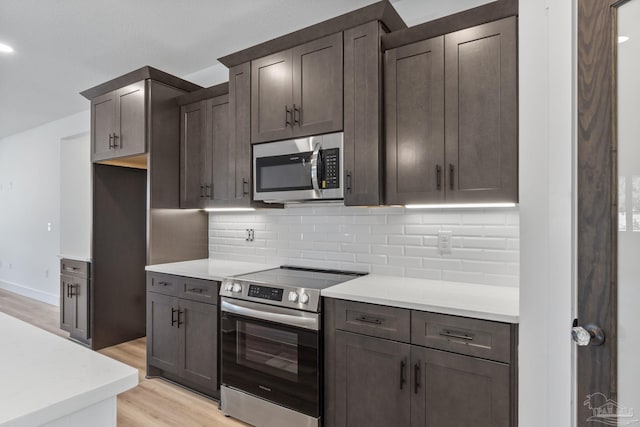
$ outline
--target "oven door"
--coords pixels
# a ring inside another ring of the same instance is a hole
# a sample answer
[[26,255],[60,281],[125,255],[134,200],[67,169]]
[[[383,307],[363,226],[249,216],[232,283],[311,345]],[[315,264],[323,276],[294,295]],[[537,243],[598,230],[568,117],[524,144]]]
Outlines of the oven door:
[[222,384],[265,399],[313,417],[319,417],[320,387],[319,350],[319,314],[294,310],[222,297],[221,312]]

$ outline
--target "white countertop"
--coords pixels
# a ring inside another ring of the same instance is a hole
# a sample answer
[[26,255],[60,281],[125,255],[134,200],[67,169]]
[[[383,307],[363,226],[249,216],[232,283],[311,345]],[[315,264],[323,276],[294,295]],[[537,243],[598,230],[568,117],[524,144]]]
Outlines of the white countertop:
[[147,271],[170,274],[201,279],[221,281],[225,277],[233,276],[277,267],[280,265],[272,264],[265,264],[234,261],[215,259],[201,259],[195,260],[162,264],[149,265],[145,267]]
[[67,340],[0,312],[0,337],[2,337],[2,351],[0,351],[0,426],[5,427],[35,426],[44,424],[102,401],[134,387],[138,384],[138,370]]
[[477,284],[377,275],[371,274],[321,290],[321,296],[398,307],[447,314],[511,323],[519,323],[519,289],[515,288]]

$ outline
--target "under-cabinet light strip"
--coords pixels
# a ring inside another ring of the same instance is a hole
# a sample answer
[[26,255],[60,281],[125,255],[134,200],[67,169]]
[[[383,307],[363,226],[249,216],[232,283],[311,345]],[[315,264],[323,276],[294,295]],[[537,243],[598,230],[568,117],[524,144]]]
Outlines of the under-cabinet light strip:
[[253,211],[257,210],[254,208],[208,208],[204,211],[211,212],[238,212]]
[[515,203],[470,203],[468,204],[413,204],[405,205],[406,208],[411,209],[456,209],[479,208],[508,208],[517,206]]

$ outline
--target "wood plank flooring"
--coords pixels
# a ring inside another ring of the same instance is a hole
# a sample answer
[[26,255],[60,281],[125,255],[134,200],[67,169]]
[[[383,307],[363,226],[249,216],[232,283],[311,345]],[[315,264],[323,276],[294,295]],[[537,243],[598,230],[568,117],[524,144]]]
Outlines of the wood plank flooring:
[[[138,369],[140,382],[137,387],[118,396],[118,426],[123,427],[230,427],[247,426],[245,424],[224,416],[218,409],[218,403],[160,379],[146,379],[146,338],[136,340],[100,350],[100,353]],[[68,339],[68,333],[59,329],[59,311],[57,307],[34,300],[0,289],[0,311]]]

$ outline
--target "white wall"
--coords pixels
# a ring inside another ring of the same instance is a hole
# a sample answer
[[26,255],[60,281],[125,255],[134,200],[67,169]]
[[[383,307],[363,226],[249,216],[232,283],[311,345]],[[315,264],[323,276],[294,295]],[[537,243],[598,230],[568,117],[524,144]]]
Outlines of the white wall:
[[[517,208],[444,210],[440,209],[411,210],[399,207],[365,208],[305,205],[304,207],[288,207],[284,209],[264,210],[248,213],[209,213],[209,257],[227,259],[363,271],[379,274],[517,287],[519,267],[519,217]],[[437,247],[437,231],[449,231],[453,233],[451,254],[440,254]],[[255,229],[255,241],[246,242],[246,229]]]
[[572,345],[569,332],[572,318],[573,244],[573,183],[574,117],[573,113],[574,81],[574,37],[573,0],[539,1],[521,0],[519,6],[519,25],[520,207],[521,268],[520,272],[519,427],[556,426],[571,426],[573,417],[572,398]]
[[92,219],[91,194],[90,132],[83,132],[82,134],[62,139],[60,145],[60,254],[66,257],[77,259],[89,259],[91,255],[91,223]]
[[[59,260],[57,256],[60,248],[60,139],[88,131],[89,123],[89,112],[83,112],[0,140],[0,287],[53,304],[58,304],[59,286]],[[47,224],[51,222],[51,231],[47,231]]]

